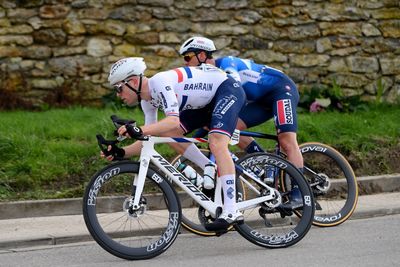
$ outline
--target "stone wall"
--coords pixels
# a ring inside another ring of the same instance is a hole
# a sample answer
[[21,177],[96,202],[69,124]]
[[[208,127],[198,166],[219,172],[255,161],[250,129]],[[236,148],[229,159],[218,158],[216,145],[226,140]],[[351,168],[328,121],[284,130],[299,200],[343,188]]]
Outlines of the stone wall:
[[254,60],[281,69],[293,78],[300,88],[315,86],[330,86],[334,80],[347,95],[359,95],[372,100],[378,92],[383,90],[385,100],[392,102],[400,97],[400,0],[333,0],[329,1],[315,0],[306,1],[296,0],[134,0],[22,0],[16,1],[0,0],[0,91],[6,95],[33,101],[37,105],[63,98],[76,103],[95,103],[104,95],[111,91],[107,83],[107,75],[111,63],[122,57],[131,56],[144,56],[148,66],[148,77],[158,71],[180,66],[183,62],[177,52],[182,41],[193,35],[202,35],[213,39],[220,50],[217,55],[234,55]]

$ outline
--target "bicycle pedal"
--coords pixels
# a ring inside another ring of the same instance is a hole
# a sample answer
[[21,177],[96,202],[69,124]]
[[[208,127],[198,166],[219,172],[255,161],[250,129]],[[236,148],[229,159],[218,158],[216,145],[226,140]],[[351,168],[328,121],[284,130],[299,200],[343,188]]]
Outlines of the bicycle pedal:
[[294,211],[290,210],[283,208],[278,208],[277,210],[279,211],[281,218],[285,218],[287,216],[292,216],[293,214],[293,212]]

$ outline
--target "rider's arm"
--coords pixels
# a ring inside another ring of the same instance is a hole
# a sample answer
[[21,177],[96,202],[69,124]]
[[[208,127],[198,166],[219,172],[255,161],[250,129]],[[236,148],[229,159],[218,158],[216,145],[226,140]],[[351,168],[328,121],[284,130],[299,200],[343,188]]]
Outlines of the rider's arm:
[[[162,136],[166,136],[166,133],[172,133],[176,131],[181,131],[179,120],[179,117],[173,116],[169,116],[157,122],[152,124],[146,125],[141,127],[144,135]],[[140,155],[142,145],[142,141],[137,141],[132,144],[122,148],[125,150],[125,154],[124,158],[129,158],[133,156]],[[170,135],[175,135],[173,134],[167,134]]]
[[124,147],[122,148],[126,151],[125,152],[124,158],[131,158],[129,157],[140,155],[141,150],[142,146],[142,141],[137,141],[132,144]]
[[167,133],[175,132],[181,130],[180,125],[180,121],[178,116],[167,116],[167,117],[155,123],[147,125],[141,127],[144,135],[162,136],[166,136]]
[[152,105],[149,101],[142,100],[141,103],[141,107],[143,111],[145,119],[145,125],[156,123],[158,119],[158,109]]
[[239,72],[235,69],[231,67],[226,67],[228,68],[224,68],[224,70],[227,74],[233,78],[238,82],[241,83],[241,80]]
[[[237,82],[242,83],[240,75],[238,71],[238,61],[240,59],[233,57],[223,57],[216,60],[216,66],[221,69],[225,71],[228,75],[235,79]],[[240,64],[242,62],[240,61],[239,61]]]
[[[165,113],[165,118],[157,122],[156,120],[152,123],[148,124],[146,123],[142,128],[144,135],[172,136],[178,134],[180,130],[179,110],[179,106],[176,94],[174,90],[175,79],[175,72],[172,72],[174,78],[171,78],[171,73],[166,72],[160,73],[151,80],[151,85],[154,90],[152,96]],[[146,105],[150,105],[150,102],[146,102],[141,106],[146,108]],[[145,108],[144,110],[146,118],[148,116]]]

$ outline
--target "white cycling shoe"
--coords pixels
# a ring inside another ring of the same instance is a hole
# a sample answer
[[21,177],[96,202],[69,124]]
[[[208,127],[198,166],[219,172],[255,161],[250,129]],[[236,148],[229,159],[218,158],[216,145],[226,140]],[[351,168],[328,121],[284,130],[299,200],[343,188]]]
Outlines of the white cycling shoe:
[[208,231],[225,231],[232,225],[236,223],[240,223],[243,222],[244,218],[243,214],[239,211],[233,212],[225,212],[225,211],[212,223],[206,224],[205,227]]

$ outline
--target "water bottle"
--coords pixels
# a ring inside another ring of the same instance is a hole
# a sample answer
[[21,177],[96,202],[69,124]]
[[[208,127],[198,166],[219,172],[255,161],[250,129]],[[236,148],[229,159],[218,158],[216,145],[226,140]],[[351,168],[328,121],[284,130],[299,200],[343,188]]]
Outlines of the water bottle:
[[214,188],[214,184],[216,171],[216,165],[211,162],[207,164],[206,163],[204,170],[204,178],[203,187],[206,189],[212,189]]
[[264,183],[269,184],[269,185],[273,184],[275,179],[275,175],[276,167],[274,166],[268,165],[266,168],[266,174],[264,179]]
[[178,170],[182,172],[186,178],[188,178],[191,182],[193,184],[199,187],[203,184],[203,177],[202,177],[190,166],[182,163],[178,166]]

